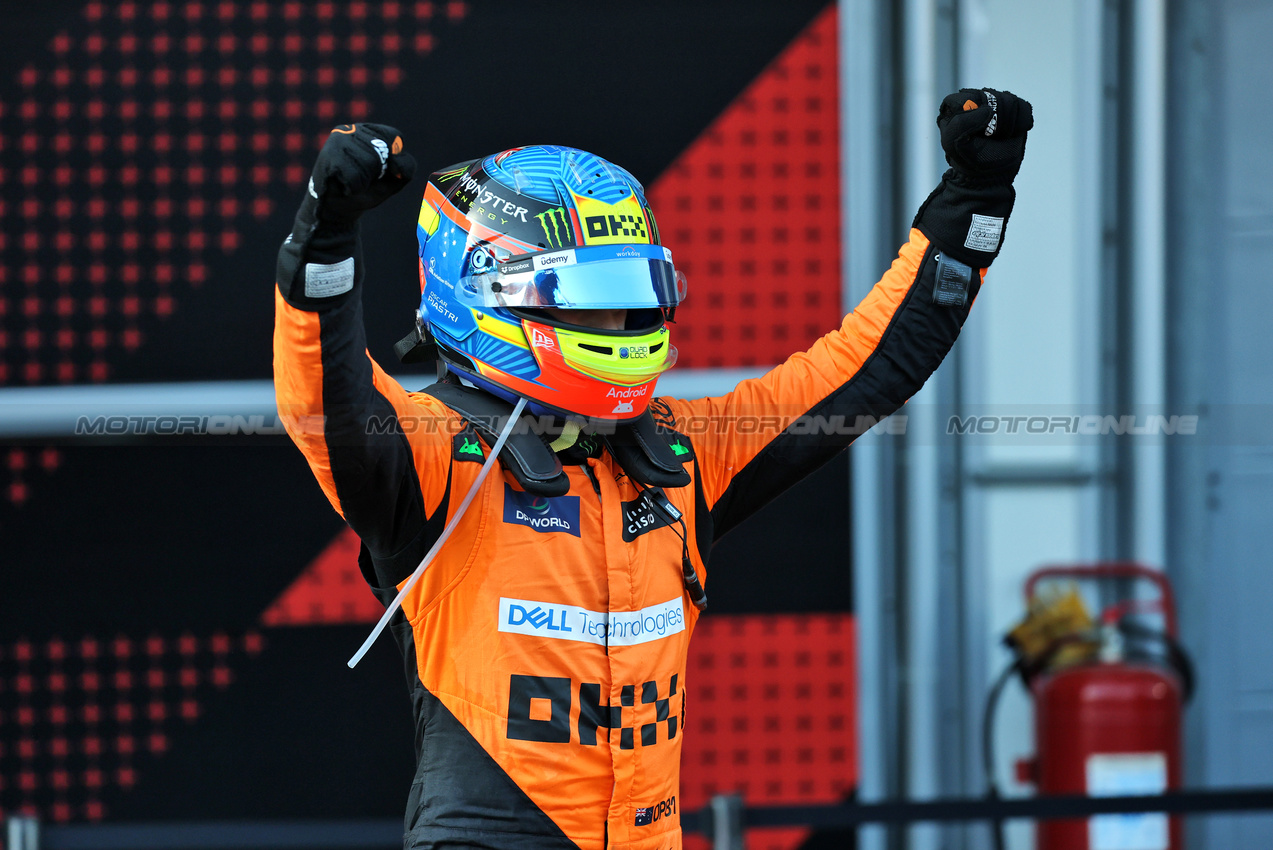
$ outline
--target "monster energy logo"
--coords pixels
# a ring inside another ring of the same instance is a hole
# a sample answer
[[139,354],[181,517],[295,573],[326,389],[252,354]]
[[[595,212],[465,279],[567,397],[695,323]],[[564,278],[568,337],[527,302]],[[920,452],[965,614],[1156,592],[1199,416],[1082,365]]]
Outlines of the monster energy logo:
[[534,216],[540,223],[547,240],[549,248],[562,248],[568,245],[574,245],[575,241],[567,211],[562,207],[556,207]]

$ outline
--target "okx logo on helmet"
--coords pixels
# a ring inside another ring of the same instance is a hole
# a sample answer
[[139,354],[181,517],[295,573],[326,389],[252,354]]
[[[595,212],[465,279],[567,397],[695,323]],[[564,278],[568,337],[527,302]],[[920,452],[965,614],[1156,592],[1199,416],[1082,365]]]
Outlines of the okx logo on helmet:
[[[565,146],[533,146],[510,150],[433,173],[426,188],[417,227],[422,298],[418,316],[431,332],[443,361],[474,384],[511,401],[525,396],[533,413],[566,413],[617,421],[631,421],[645,413],[659,375],[676,363],[667,325],[686,292],[685,276],[675,269],[670,251],[663,247],[642,187],[628,172],[597,156]],[[621,330],[602,329],[569,322],[569,310],[627,310],[626,326]]]

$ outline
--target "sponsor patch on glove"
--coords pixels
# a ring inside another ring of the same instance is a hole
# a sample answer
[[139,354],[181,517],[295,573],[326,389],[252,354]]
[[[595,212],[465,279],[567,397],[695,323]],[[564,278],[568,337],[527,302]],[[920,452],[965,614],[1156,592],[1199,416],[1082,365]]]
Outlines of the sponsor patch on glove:
[[972,222],[965,241],[964,246],[974,250],[992,252],[998,250],[1005,218],[972,214]]
[[311,298],[331,297],[353,290],[355,275],[355,260],[351,257],[338,263],[330,264],[307,263],[305,269],[305,296]]
[[389,146],[382,139],[371,139],[371,145],[375,150],[380,160],[380,172],[379,177],[383,177],[387,166],[387,162],[389,155]]

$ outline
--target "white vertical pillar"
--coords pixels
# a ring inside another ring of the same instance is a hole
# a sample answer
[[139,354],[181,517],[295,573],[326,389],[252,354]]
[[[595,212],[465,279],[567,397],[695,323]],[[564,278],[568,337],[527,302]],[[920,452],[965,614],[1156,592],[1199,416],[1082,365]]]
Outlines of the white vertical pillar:
[[[852,310],[876,282],[880,256],[882,189],[879,173],[882,129],[879,110],[857,108],[858,103],[878,96],[882,62],[880,5],[874,0],[839,0],[842,239],[842,283],[844,311]],[[879,435],[865,434],[854,443],[851,449],[852,498],[851,502],[853,589],[857,633],[859,800],[878,801],[887,797],[889,745],[886,721],[886,655],[888,643],[885,633],[881,577],[887,509],[880,498],[882,457]],[[882,828],[872,826],[859,830],[861,850],[883,850],[885,835]]]
[[[938,595],[941,541],[937,532],[941,515],[938,442],[939,387],[950,376],[940,371],[900,412],[907,416],[906,444],[906,502],[900,521],[905,529],[902,558],[905,574],[903,607],[906,636],[905,675],[905,793],[909,799],[931,799],[941,794],[939,672],[940,616]],[[935,117],[943,92],[938,90],[938,33],[936,0],[904,0],[902,22],[904,119],[900,134],[903,195],[898,212],[908,220],[940,180],[943,161]],[[931,823],[911,826],[906,845],[913,850],[939,850],[941,827]]]
[[[1103,174],[1102,0],[1041,0],[1027,4],[1004,0],[963,0],[960,6],[960,86],[1005,88],[1032,101],[1036,119],[1016,186],[1018,197],[1001,254],[991,269],[964,332],[962,415],[1072,415],[1100,401],[1100,330],[1102,227]],[[1011,658],[998,641],[1023,612],[1022,583],[1027,574],[1044,563],[1084,561],[1099,553],[1099,447],[1065,439],[1026,440],[1002,436],[961,439],[967,528],[963,556],[967,571],[968,646],[981,656],[969,662],[968,738],[981,742],[976,723],[989,682]],[[997,779],[1010,795],[1028,791],[1013,781],[1012,760],[1033,751],[1031,706],[1022,689],[1010,686],[1001,704],[995,738]],[[1010,823],[1008,831],[1012,848],[1032,847],[1034,829],[1027,823]]]
[[[1161,408],[1166,403],[1165,218],[1166,196],[1166,0],[1135,0],[1133,42],[1133,101],[1135,112],[1132,129],[1135,154],[1131,159],[1134,220],[1131,244],[1133,278],[1133,349],[1132,400],[1137,409],[1167,415],[1180,412]],[[1140,440],[1133,445],[1133,495],[1134,503],[1133,557],[1154,567],[1165,568],[1166,510],[1166,448],[1160,441]]]

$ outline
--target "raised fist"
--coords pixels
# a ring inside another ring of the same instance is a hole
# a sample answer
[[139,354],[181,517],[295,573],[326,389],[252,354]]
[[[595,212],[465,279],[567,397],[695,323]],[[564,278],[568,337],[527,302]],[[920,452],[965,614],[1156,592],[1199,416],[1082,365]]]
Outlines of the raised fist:
[[966,182],[1011,183],[1020,169],[1023,158],[1027,132],[1033,127],[1033,110],[1029,102],[1009,92],[990,89],[963,89],[947,96],[942,102],[937,120],[942,145],[948,163]]
[[949,168],[941,182],[919,209],[913,224],[946,256],[973,268],[987,268],[998,254],[1015,199],[1013,181],[1022,164],[1027,133],[1033,126],[1032,104],[1008,92],[989,89],[963,89],[944,98],[936,120]]
[[358,217],[399,191],[412,178],[417,164],[411,155],[404,152],[399,131],[386,125],[359,123],[339,126],[332,131],[319,154],[303,199],[294,220],[292,232],[280,248],[275,276],[284,298],[295,305],[311,304],[350,292],[363,277]]
[[363,212],[376,206],[397,192],[412,179],[416,166],[414,158],[404,151],[401,136],[395,128],[380,124],[359,123],[342,125],[333,129],[319,154],[312,172],[308,190],[318,204],[318,218],[323,221],[352,222]]

